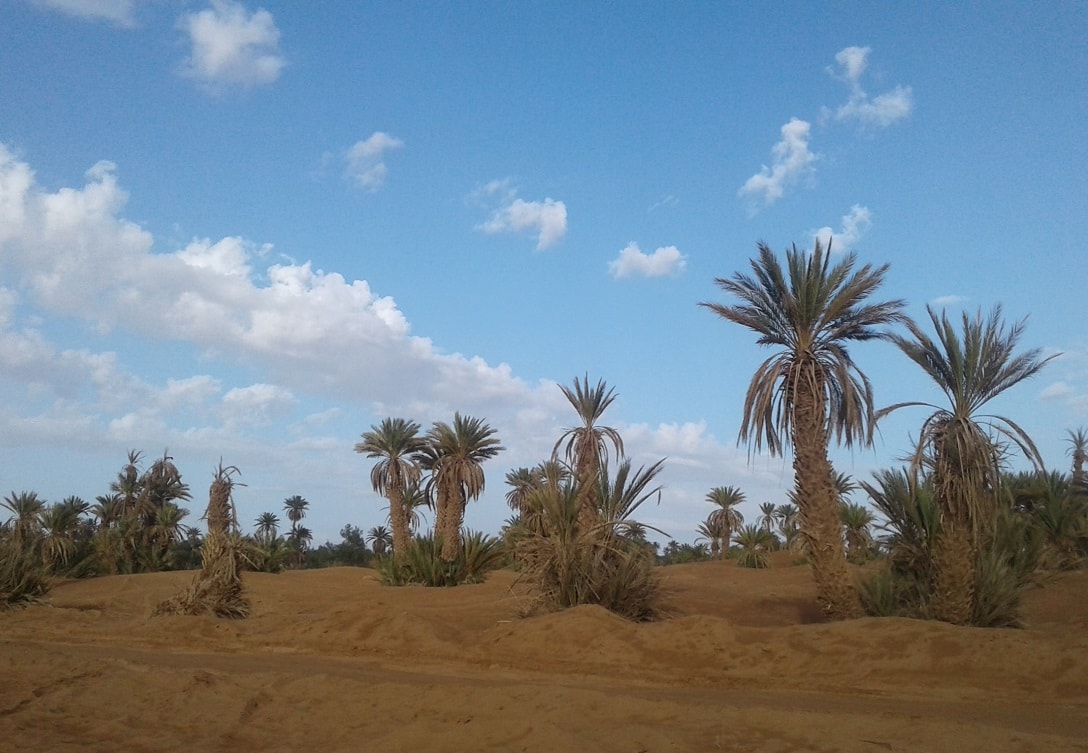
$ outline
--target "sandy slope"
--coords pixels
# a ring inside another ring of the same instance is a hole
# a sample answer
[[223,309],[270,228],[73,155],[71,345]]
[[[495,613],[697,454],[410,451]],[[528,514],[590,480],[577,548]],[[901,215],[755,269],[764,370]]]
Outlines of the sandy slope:
[[768,571],[742,570],[727,562],[665,568],[671,617],[656,623],[635,626],[594,607],[520,620],[509,573],[497,573],[485,584],[445,590],[383,588],[369,570],[345,569],[246,576],[254,613],[247,621],[148,616],[153,605],[190,580],[188,573],[112,577],[63,584],[52,593],[51,604],[0,614],[0,751],[21,751],[735,751],[1088,751],[1088,572],[1063,575],[1027,596],[1027,630],[980,630],[895,619],[826,624],[819,621],[807,568],[782,566]]

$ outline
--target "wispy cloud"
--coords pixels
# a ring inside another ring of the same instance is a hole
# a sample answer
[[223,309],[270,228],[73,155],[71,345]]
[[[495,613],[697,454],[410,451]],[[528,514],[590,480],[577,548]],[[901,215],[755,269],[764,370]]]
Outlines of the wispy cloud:
[[346,177],[359,187],[371,193],[378,191],[384,184],[388,170],[383,158],[386,152],[402,148],[404,144],[403,140],[393,137],[379,130],[364,140],[360,140],[347,151],[345,158],[347,164],[345,172]]
[[252,87],[270,84],[277,80],[286,62],[279,50],[280,31],[275,25],[272,14],[263,8],[250,13],[242,4],[228,0],[213,0],[210,8],[183,16],[178,25],[188,34],[191,45],[191,54],[183,66],[183,74],[200,82],[211,90],[217,91],[230,86]]
[[130,28],[135,26],[135,12],[136,0],[34,0],[35,5],[57,11],[73,17],[94,21],[99,20],[107,21],[121,27]]
[[618,257],[609,263],[610,274],[617,279],[634,276],[639,276],[649,278],[680,274],[686,266],[685,258],[675,246],[659,247],[651,254],[644,254],[635,242],[631,242],[619,252]]
[[932,298],[928,303],[931,307],[937,310],[947,308],[960,307],[971,299],[964,296],[952,294]]
[[781,140],[772,147],[772,162],[770,166],[764,165],[759,172],[750,177],[738,191],[739,197],[750,199],[752,211],[757,211],[760,203],[764,206],[768,206],[784,196],[787,188],[795,184],[811,169],[811,165],[818,158],[809,149],[811,123],[792,117],[789,122],[781,127]]
[[834,113],[835,119],[841,121],[857,121],[863,126],[886,127],[908,116],[913,108],[913,97],[911,88],[898,85],[889,91],[871,98],[861,86],[861,78],[867,68],[871,48],[851,46],[840,51],[835,57],[839,69],[828,69],[832,75],[848,84],[850,88],[850,96],[848,102],[840,106]]
[[840,230],[836,233],[828,225],[812,233],[814,237],[826,248],[830,245],[832,253],[847,253],[853,250],[855,245],[868,231],[872,225],[872,212],[866,207],[856,204],[851,207],[850,212],[842,217]]
[[526,201],[517,197],[517,191],[511,187],[509,180],[493,180],[473,191],[469,198],[474,204],[493,205],[496,201],[501,205],[492,210],[489,219],[477,225],[476,229],[488,234],[530,231],[537,232],[537,250],[546,250],[561,241],[567,231],[567,209],[562,201],[546,198],[542,201]]

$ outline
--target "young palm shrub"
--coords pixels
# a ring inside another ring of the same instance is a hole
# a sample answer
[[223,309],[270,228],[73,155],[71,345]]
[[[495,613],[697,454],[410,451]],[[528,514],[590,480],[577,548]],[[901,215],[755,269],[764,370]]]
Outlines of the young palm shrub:
[[741,528],[734,537],[734,541],[738,548],[737,566],[751,568],[769,568],[769,554],[774,548],[774,535],[764,527],[749,524]]
[[236,482],[233,477],[240,471],[234,466],[224,467],[220,462],[209,490],[209,503],[205,514],[208,530],[202,549],[202,567],[190,586],[174,597],[159,604],[154,614],[177,614],[188,615],[209,614],[225,618],[244,618],[248,616],[250,604],[244,593],[241,577],[242,565],[248,548],[238,531],[237,519],[231,495]]
[[656,616],[661,584],[654,568],[654,550],[624,535],[633,521],[631,516],[645,501],[659,495],[660,487],[650,487],[663,465],[661,461],[632,473],[630,460],[620,462],[614,481],[610,479],[606,465],[599,470],[593,497],[598,500],[595,525],[586,528],[583,504],[588,495],[580,490],[576,475],[561,485],[545,485],[528,495],[526,502],[531,514],[516,538],[515,560],[522,570],[517,583],[529,594],[524,612],[555,611],[579,605],[597,604],[630,620],[650,620]]
[[481,582],[487,573],[503,566],[505,562],[505,554],[502,540],[496,537],[469,530],[462,536],[462,549],[459,556],[448,562],[443,556],[443,540],[437,536],[428,534],[414,538],[409,545],[402,560],[398,561],[390,557],[379,558],[376,567],[382,583],[395,586],[418,585],[429,587],[451,587],[469,583]]

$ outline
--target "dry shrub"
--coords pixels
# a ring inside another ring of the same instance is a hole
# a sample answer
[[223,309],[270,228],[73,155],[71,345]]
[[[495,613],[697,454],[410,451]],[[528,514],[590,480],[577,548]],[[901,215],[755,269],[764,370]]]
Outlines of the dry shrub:
[[188,587],[174,597],[158,604],[154,614],[196,615],[207,614],[225,618],[243,618],[248,616],[250,605],[244,593],[241,577],[242,564],[247,546],[237,531],[237,521],[231,495],[238,469],[232,466],[226,468],[220,463],[210,488],[208,509],[205,516],[209,530],[202,547],[202,567]]
[[35,554],[32,548],[18,545],[14,540],[0,540],[0,609],[32,603],[46,595],[50,589],[51,583],[45,573],[40,560]]

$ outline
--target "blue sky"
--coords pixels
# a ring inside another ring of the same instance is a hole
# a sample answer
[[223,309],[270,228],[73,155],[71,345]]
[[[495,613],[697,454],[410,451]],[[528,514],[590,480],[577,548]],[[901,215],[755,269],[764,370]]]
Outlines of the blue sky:
[[[194,491],[194,523],[219,457],[243,471],[236,499],[244,526],[294,493],[309,498],[316,540],[335,539],[342,524],[381,524],[384,504],[369,488],[369,461],[351,451],[360,434],[388,414],[429,424],[460,412],[487,418],[508,450],[487,465],[487,492],[468,509],[468,526],[496,532],[505,517],[505,471],[542,460],[574,416],[557,387],[582,374],[605,379],[620,396],[605,418],[622,433],[636,465],[667,457],[661,502],[641,517],[680,540],[693,539],[711,486],[735,485],[747,492],[749,519],[762,501],[784,502],[791,483],[789,459],[754,457],[736,443],[744,390],[763,353],[752,336],[696,305],[722,298],[712,281],[745,269],[760,239],[779,250],[831,233],[836,252],[855,251],[861,263],[891,264],[883,297],[905,299],[917,319],[930,303],[956,314],[1002,303],[1010,321],[1029,316],[1023,347],[1061,354],[1035,379],[992,404],[1033,435],[1050,467],[1067,468],[1065,430],[1088,424],[1088,339],[1084,328],[1085,242],[1088,233],[1088,7],[1080,3],[925,4],[809,3],[192,3],[179,0],[14,0],[0,8],[0,491],[34,489],[49,500],[102,494],[132,447],[152,458],[168,447]],[[878,342],[853,349],[881,404],[941,397],[896,349]],[[915,408],[887,420],[875,449],[834,453],[839,469],[863,478],[905,454],[926,412]]]

